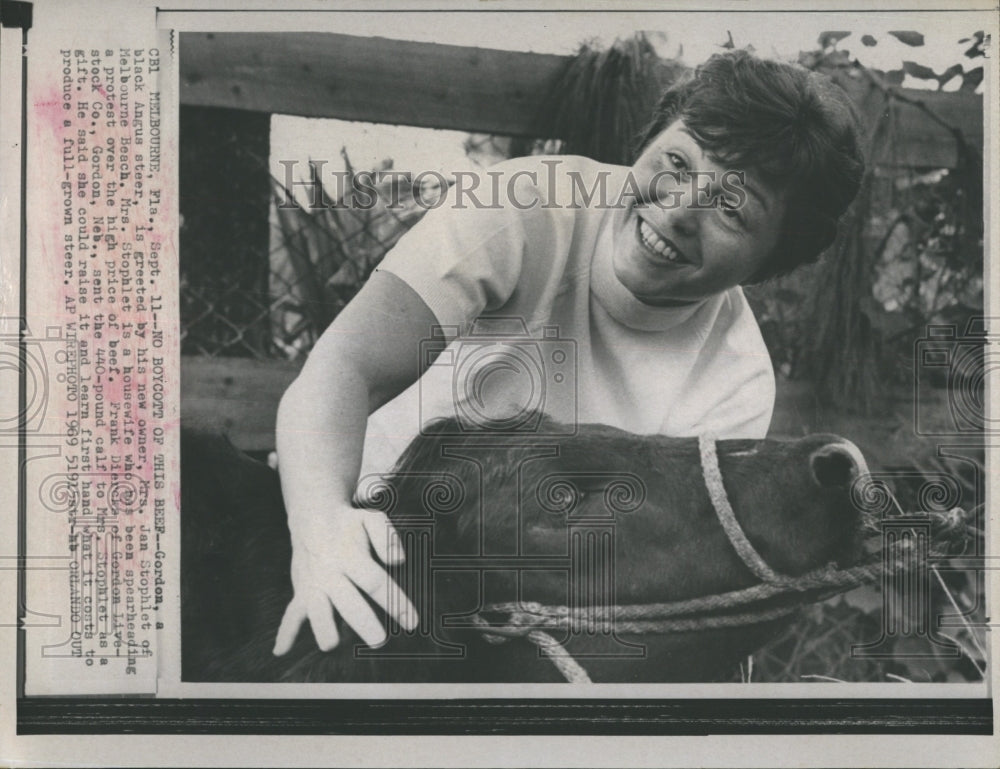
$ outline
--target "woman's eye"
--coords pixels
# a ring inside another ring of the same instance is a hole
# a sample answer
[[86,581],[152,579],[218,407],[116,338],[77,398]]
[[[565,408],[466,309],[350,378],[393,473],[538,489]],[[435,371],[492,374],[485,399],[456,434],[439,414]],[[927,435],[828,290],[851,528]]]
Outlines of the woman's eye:
[[742,216],[736,202],[725,197],[719,196],[717,205],[720,211],[725,218],[738,222],[742,222]]
[[688,166],[684,158],[676,153],[671,152],[667,152],[666,155],[671,164],[678,170],[687,170]]

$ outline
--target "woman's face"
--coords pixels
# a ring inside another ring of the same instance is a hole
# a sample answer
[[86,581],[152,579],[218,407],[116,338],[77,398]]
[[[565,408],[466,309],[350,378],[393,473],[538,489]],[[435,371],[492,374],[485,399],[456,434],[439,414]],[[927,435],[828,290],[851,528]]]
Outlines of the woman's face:
[[631,169],[640,196],[618,214],[613,261],[616,277],[640,300],[651,305],[668,306],[693,302],[745,282],[765,264],[778,243],[786,206],[783,196],[756,179],[748,169],[740,182],[738,169],[729,169],[709,159],[679,119],[662,132],[643,152]]

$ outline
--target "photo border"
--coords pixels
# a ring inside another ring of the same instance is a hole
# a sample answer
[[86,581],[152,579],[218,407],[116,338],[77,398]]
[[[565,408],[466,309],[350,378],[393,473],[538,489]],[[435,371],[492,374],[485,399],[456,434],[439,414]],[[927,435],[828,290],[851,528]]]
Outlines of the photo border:
[[[993,698],[786,698],[612,699],[586,698],[508,699],[478,698],[377,700],[373,699],[153,699],[141,697],[116,697],[108,700],[89,697],[25,697],[23,691],[23,631],[18,631],[18,661],[17,732],[22,735],[59,734],[341,734],[372,735],[405,734],[440,735],[461,734],[576,735],[895,734],[995,735]],[[3,0],[3,26],[17,24],[9,9],[30,4]],[[243,11],[212,9],[204,13],[247,13]],[[19,498],[19,517],[24,515],[23,486]],[[23,597],[23,563],[19,573],[19,594]],[[461,13],[464,9],[435,9],[428,10]],[[21,560],[24,556],[23,541],[19,541]],[[26,245],[22,235],[22,265]],[[22,194],[22,223],[26,203]],[[27,148],[22,144],[22,165]],[[26,126],[27,109],[21,116]],[[510,12],[507,6],[494,10]]]

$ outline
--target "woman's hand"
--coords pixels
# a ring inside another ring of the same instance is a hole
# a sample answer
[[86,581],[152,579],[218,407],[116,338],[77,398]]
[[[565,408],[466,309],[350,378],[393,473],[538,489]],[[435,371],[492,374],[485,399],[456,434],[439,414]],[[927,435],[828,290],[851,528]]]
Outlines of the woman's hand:
[[[363,596],[368,596],[407,631],[416,629],[418,618],[414,606],[382,566],[401,563],[404,559],[400,538],[383,512],[340,505],[335,509],[301,520],[292,533],[293,550],[291,572],[294,595],[285,612],[278,631],[273,653],[281,656],[291,649],[303,622],[308,619],[317,644],[321,650],[328,651],[336,647],[340,640],[335,620],[335,610],[368,646],[378,646],[386,641],[386,630]],[[372,548],[383,564],[371,557]]]
[[437,319],[415,291],[390,273],[376,272],[318,341],[300,374],[284,394],[278,409],[276,444],[282,486],[292,543],[292,581],[295,592],[278,629],[274,651],[277,656],[291,649],[302,623],[308,619],[320,649],[330,650],[339,643],[334,611],[370,646],[385,642],[386,632],[364,596],[368,596],[403,627],[412,630],[418,622],[413,606],[382,566],[402,561],[403,555],[398,535],[382,512],[357,509],[351,505],[360,471],[368,415],[414,382],[429,363],[418,354]]

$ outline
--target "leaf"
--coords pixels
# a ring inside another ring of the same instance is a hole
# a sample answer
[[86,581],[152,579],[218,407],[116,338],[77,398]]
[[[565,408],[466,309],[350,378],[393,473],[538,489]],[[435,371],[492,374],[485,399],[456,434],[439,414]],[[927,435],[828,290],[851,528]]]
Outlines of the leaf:
[[962,89],[974,90],[983,81],[984,71],[982,66],[981,66],[964,73],[963,80]]
[[870,35],[866,34],[861,38],[862,44],[868,47],[873,47],[877,45],[876,39]]
[[964,70],[962,64],[955,64],[949,68],[937,78],[940,84],[943,86],[955,77],[963,74]]
[[936,73],[930,68],[912,61],[902,61],[902,67],[904,72],[913,77],[926,80],[938,80]]
[[910,31],[890,31],[889,34],[893,36],[905,44],[912,47],[919,47],[924,45],[924,37],[921,33]]
[[963,53],[967,58],[976,58],[985,56],[984,43],[984,35],[983,31],[976,31],[972,38],[965,38],[959,41],[959,43],[966,43],[972,41],[973,45]]
[[821,33],[818,39],[819,46],[824,49],[828,47],[836,45],[836,43],[845,38],[850,36],[851,32],[847,31],[826,31]]
[[904,72],[901,70],[894,70],[892,71],[886,72],[884,77],[885,81],[888,85],[895,85],[897,86],[902,84],[904,77]]

